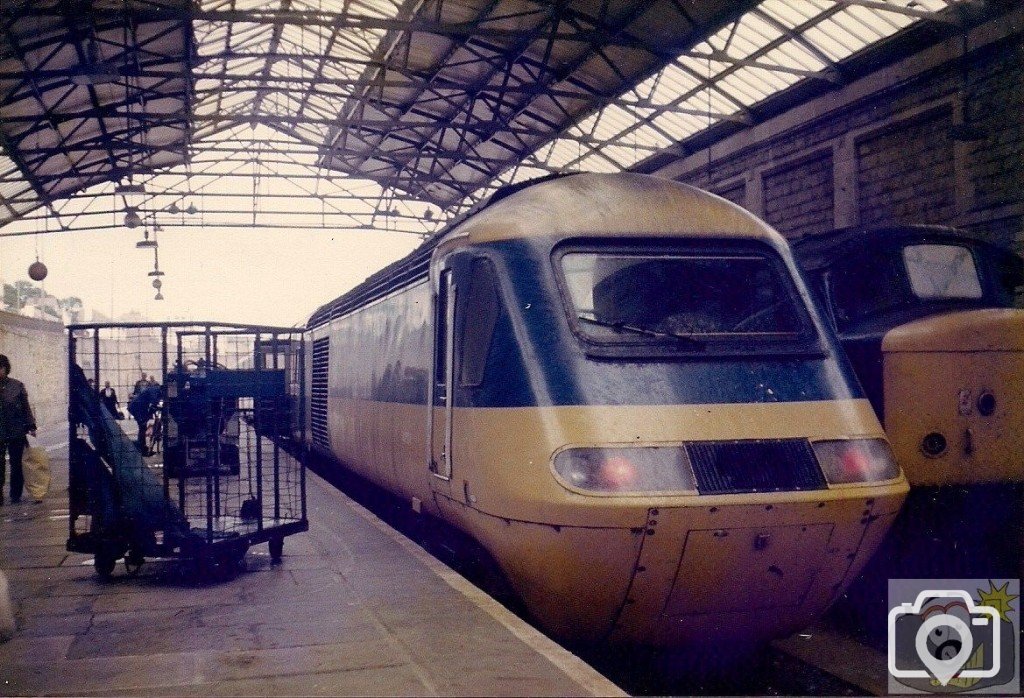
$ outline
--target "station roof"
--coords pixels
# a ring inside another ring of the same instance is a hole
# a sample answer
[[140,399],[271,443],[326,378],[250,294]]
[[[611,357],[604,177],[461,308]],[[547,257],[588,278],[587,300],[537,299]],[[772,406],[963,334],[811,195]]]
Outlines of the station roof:
[[5,0],[0,7],[0,235],[111,228],[133,211],[147,230],[177,226],[384,229],[427,236],[504,185],[555,172],[642,170],[668,149],[675,153],[722,125],[744,128],[763,119],[774,99],[831,89],[850,80],[867,55],[889,55],[900,41],[934,41],[954,34],[986,5],[968,0],[462,0]]

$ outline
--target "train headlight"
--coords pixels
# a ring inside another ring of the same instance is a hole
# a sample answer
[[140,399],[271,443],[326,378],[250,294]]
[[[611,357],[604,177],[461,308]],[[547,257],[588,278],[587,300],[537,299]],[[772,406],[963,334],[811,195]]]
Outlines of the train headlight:
[[883,439],[855,439],[855,440],[821,441],[813,443],[814,451],[825,478],[831,484],[841,484],[884,481],[898,477],[900,472],[888,443]]
[[696,483],[687,454],[683,447],[652,447],[592,447],[570,448],[557,453],[553,462],[556,473],[570,487],[587,491],[616,494],[663,492],[696,492]]

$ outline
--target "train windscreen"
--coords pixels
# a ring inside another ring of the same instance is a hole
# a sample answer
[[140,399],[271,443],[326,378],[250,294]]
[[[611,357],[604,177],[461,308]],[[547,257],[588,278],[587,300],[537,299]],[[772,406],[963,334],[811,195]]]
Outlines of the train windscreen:
[[560,257],[560,266],[580,329],[590,339],[604,343],[664,342],[676,338],[689,338],[700,341],[737,339],[752,340],[794,339],[808,332],[808,322],[799,305],[799,298],[783,277],[784,269],[765,254],[683,254],[570,251]]
[[1005,296],[1005,300],[999,300],[986,290],[981,271],[987,264],[996,270],[988,274],[997,276],[997,283],[1002,283],[1001,256],[993,257],[987,263],[983,250],[963,245],[943,243],[917,243],[894,248],[886,248],[849,256],[837,262],[829,277],[830,294],[834,304],[839,328],[845,330],[862,321],[905,309],[920,308],[932,303],[983,304],[1012,305],[1013,292],[998,287],[993,292]]
[[981,299],[983,293],[975,261],[970,249],[959,245],[935,244],[920,244],[904,246],[903,257],[913,293],[920,299]]

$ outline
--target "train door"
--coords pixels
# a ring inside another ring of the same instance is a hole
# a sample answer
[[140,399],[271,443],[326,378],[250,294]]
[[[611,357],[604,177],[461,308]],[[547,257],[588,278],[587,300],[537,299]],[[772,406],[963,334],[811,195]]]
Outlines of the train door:
[[[472,438],[465,430],[463,407],[476,404],[484,384],[484,374],[490,347],[501,308],[496,272],[491,260],[467,250],[449,255],[442,263],[435,290],[433,392],[431,414],[430,470],[434,474],[434,490],[469,502],[467,462],[463,459],[471,456]],[[453,492],[451,482],[461,483]]]
[[430,439],[429,468],[434,477],[434,490],[449,492],[453,469],[454,387],[456,345],[455,341],[456,307],[459,291],[456,281],[456,266],[457,256],[453,255],[443,260],[435,289],[432,393],[428,427]]

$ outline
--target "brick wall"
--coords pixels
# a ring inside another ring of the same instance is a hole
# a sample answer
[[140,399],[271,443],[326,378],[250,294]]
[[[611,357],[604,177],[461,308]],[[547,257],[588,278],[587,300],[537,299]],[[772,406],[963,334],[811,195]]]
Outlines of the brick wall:
[[746,183],[741,181],[730,186],[725,187],[712,191],[717,195],[741,206],[745,205],[746,201]]
[[948,223],[956,218],[954,170],[954,143],[948,135],[952,122],[950,109],[942,108],[856,140],[858,208],[860,223],[866,225],[893,223]]
[[[981,232],[994,241],[1024,251],[1024,33],[1020,25],[1004,26],[1003,30],[994,24],[978,28],[967,62],[959,61],[960,39],[953,39],[855,83],[715,145],[662,168],[658,173],[722,194],[751,210],[788,236],[849,225],[918,222],[949,224]],[[964,111],[971,125],[981,128],[985,140],[967,142],[952,140],[950,128]]]
[[965,145],[967,166],[975,207],[981,209],[1022,201],[1024,179],[1024,62],[1024,44],[1020,40],[1015,45],[992,56],[983,63],[973,66],[968,75],[972,88],[969,92],[967,112],[970,121],[979,125],[988,135],[984,141]]
[[789,234],[797,235],[833,227],[833,158],[830,149],[817,154],[808,159],[766,172],[762,175],[764,206],[763,218],[774,227]]

